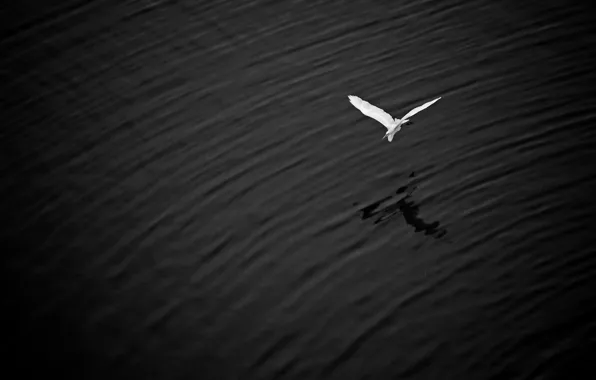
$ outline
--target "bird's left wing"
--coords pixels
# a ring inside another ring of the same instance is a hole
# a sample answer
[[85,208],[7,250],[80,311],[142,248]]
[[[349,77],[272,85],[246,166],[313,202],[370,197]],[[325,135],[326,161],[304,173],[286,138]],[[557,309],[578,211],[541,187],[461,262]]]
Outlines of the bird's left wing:
[[406,119],[414,115],[427,108],[442,98],[440,97],[439,97],[422,105],[415,108],[408,112],[402,119]]
[[381,109],[367,102],[356,96],[350,95],[348,97],[350,102],[365,115],[372,118],[376,120],[382,124],[389,130],[394,121],[393,117]]

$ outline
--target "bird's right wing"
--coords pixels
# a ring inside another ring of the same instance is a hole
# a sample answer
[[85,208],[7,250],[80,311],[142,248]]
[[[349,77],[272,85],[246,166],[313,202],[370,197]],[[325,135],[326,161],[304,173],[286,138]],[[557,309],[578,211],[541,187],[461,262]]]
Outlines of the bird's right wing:
[[439,100],[442,97],[439,97],[422,105],[415,108],[408,112],[402,119],[407,119],[407,118],[412,116],[427,108]]
[[381,109],[367,102],[356,96],[349,95],[348,97],[350,102],[365,115],[372,118],[376,120],[382,124],[389,130],[394,121],[393,117]]

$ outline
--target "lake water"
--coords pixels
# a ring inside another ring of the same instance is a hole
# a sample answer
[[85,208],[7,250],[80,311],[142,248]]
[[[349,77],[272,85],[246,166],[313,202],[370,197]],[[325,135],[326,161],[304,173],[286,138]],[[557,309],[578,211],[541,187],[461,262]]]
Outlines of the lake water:
[[[2,195],[5,283],[10,359],[22,374],[37,372],[78,379],[558,379],[591,378],[596,341],[596,234],[592,225],[596,184],[596,36],[590,7],[563,1],[360,1],[69,1],[32,6],[30,0],[10,6],[2,17]],[[399,118],[415,106],[439,96],[443,99],[419,114],[389,143],[382,139],[385,129],[350,105],[346,95],[357,95]]]

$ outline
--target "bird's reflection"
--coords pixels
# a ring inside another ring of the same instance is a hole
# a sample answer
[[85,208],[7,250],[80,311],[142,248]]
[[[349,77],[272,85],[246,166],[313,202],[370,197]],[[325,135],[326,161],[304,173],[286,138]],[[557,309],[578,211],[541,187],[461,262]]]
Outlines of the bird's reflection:
[[[361,213],[361,219],[363,220],[375,217],[374,224],[384,222],[399,214],[402,215],[406,223],[414,227],[416,232],[424,232],[425,235],[429,235],[437,239],[445,236],[447,232],[444,228],[440,228],[440,223],[437,221],[428,223],[418,217],[419,211],[419,207],[411,198],[413,191],[418,187],[412,182],[407,185],[401,187],[396,190],[396,195],[391,195],[383,198],[359,209]],[[415,177],[415,171],[410,174],[410,179]],[[398,196],[405,193],[405,196],[401,197]],[[358,203],[353,204],[358,206]]]

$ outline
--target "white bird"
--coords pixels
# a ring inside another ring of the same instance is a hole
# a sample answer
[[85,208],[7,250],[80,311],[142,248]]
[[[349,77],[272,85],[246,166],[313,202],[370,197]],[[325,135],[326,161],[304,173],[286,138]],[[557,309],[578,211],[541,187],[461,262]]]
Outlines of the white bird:
[[408,118],[427,108],[442,98],[440,97],[435,99],[413,109],[409,112],[401,119],[394,118],[383,110],[367,102],[356,96],[348,95],[349,101],[365,115],[370,117],[376,120],[385,126],[388,130],[383,138],[387,138],[390,143],[394,135],[401,129],[401,125],[406,124],[409,120]]

